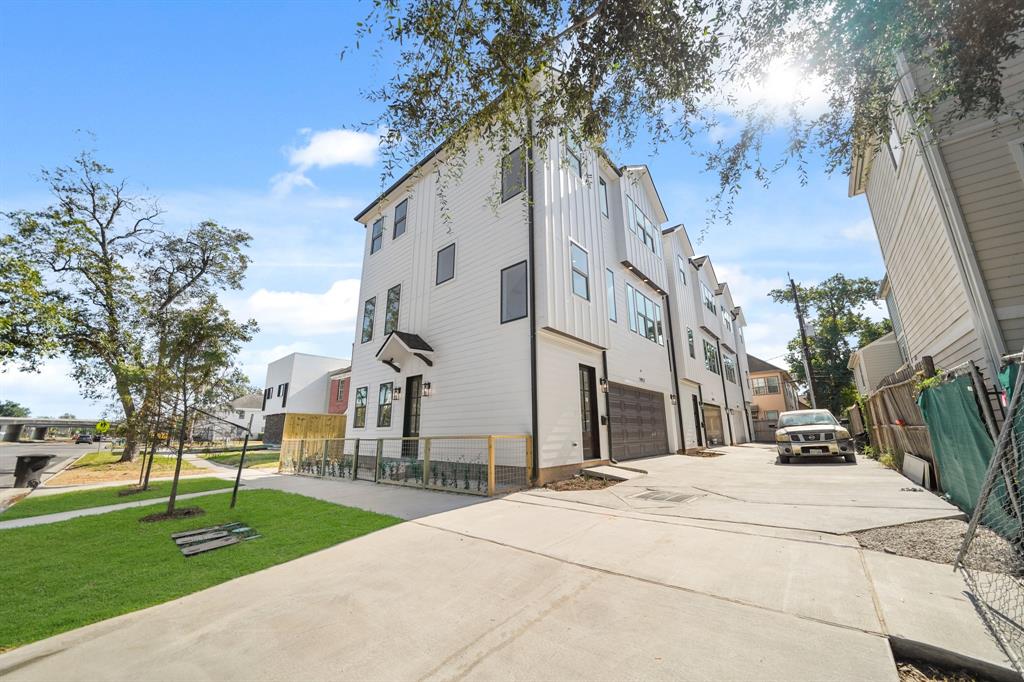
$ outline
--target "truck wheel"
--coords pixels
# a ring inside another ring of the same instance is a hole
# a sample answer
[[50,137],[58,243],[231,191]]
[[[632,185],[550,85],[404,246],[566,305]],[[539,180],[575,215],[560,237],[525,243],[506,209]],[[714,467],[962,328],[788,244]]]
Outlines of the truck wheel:
[[846,463],[852,463],[856,464],[856,458],[855,454],[851,453],[849,453],[844,455]]
[[781,464],[788,464],[790,460],[791,459],[787,456],[780,455],[779,454],[778,459]]

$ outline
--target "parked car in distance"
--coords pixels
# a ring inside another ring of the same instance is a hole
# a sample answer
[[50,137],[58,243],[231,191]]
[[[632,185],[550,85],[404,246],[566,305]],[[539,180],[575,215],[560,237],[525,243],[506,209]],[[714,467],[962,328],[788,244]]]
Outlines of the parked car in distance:
[[843,456],[848,463],[856,463],[854,442],[850,434],[828,410],[795,410],[781,413],[777,422],[775,436],[780,463],[789,463],[791,459],[806,456]]
[[76,439],[75,444],[92,444],[94,441],[93,436],[89,434],[80,434]]

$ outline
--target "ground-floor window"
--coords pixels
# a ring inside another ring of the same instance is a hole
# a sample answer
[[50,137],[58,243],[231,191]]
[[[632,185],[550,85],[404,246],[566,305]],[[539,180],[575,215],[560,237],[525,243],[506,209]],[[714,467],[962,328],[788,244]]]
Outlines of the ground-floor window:
[[379,390],[379,394],[377,420],[377,427],[381,428],[390,427],[391,423],[393,384],[391,381],[380,385]]
[[360,387],[356,389],[354,401],[354,428],[364,428],[365,426],[368,387]]

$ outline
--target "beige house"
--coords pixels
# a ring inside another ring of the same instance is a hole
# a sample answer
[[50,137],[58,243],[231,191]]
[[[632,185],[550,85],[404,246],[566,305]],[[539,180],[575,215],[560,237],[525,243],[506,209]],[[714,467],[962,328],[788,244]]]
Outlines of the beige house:
[[[973,359],[992,382],[1005,354],[1018,352],[1024,344],[1024,131],[1011,120],[997,122],[977,118],[960,121],[953,130],[938,140],[927,130],[914,135],[908,134],[909,123],[903,114],[895,119],[895,132],[887,142],[854,158],[850,181],[850,195],[866,195],[888,273],[879,292],[888,305],[902,362],[916,363],[924,356],[932,356],[937,367],[950,368]],[[1011,99],[1024,89],[1024,57],[1005,64],[1003,90]],[[894,97],[907,102],[922,82],[921,73],[902,62],[897,65],[904,75]]]
[[899,369],[905,363],[894,331],[883,336],[853,352],[850,357],[847,367],[852,370],[858,392],[862,395],[869,395],[878,385],[883,378]]
[[808,407],[801,403],[796,388],[796,382],[788,371],[748,354],[749,378],[752,405],[751,410],[755,440],[773,440],[774,426],[781,412]]

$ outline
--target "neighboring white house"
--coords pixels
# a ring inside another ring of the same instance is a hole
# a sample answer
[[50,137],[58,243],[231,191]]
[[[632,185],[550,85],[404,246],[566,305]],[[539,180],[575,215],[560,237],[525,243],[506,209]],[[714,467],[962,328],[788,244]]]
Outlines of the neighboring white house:
[[[259,391],[230,401],[224,408],[213,413],[218,419],[213,419],[200,415],[197,419],[193,431],[193,438],[211,441],[226,439],[239,439],[244,438],[246,428],[250,428],[253,440],[262,435],[264,428],[264,419],[262,409],[262,402],[263,396]],[[250,426],[250,416],[252,421]]]
[[293,353],[272,362],[268,365],[261,407],[265,422],[264,430],[265,440],[272,443],[279,443],[282,436],[285,414],[327,414],[330,376],[338,367],[348,364],[348,359],[299,353]]
[[876,389],[881,380],[901,367],[904,363],[894,331],[890,332],[853,352],[850,357],[847,367],[853,371],[854,379],[859,393],[866,396]]
[[[1024,338],[1024,133],[1011,118],[997,123],[978,117],[961,120],[938,140],[927,129],[910,135],[908,118],[903,113],[895,119],[895,132],[878,150],[864,149],[855,156],[850,181],[850,196],[865,193],[888,272],[879,295],[886,301],[903,361],[914,365],[924,356],[932,356],[936,366],[949,368],[973,359],[992,382],[1005,354],[1020,352]],[[1003,86],[1006,97],[1016,98],[1024,85],[1024,55],[1003,65]],[[924,69],[898,64],[902,76],[895,97],[906,102],[927,79]]]
[[[541,482],[567,475],[587,464],[675,452],[689,445],[681,433],[694,430],[693,416],[679,405],[671,355],[666,297],[671,276],[661,230],[668,217],[646,166],[614,167],[603,153],[555,141],[536,153],[533,173],[527,174],[523,147],[502,156],[485,148],[470,148],[459,177],[445,179],[443,151],[431,154],[356,217],[366,229],[359,312],[352,366],[348,437],[367,438],[480,434],[524,434],[534,436],[535,469]],[[735,331],[743,324],[726,290],[716,281],[715,305],[727,310],[734,331],[726,336],[717,326],[725,354],[742,353]],[[744,437],[744,419],[733,414],[732,427],[736,442]],[[720,376],[716,376],[718,401],[724,406]],[[743,398],[730,402],[742,414]]]

